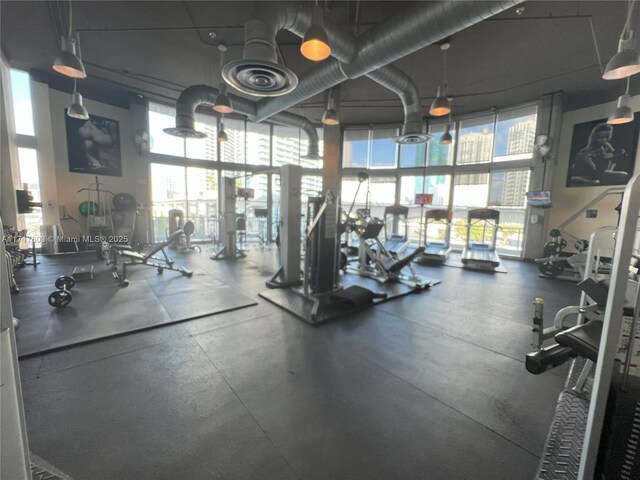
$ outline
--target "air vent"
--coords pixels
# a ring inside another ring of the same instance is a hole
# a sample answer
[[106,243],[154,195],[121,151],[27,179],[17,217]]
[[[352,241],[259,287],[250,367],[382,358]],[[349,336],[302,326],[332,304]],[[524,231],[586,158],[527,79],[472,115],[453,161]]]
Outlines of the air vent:
[[182,127],[172,127],[163,129],[164,132],[170,135],[183,138],[206,138],[207,136],[206,134],[195,130],[190,128]]
[[298,83],[298,79],[294,72],[279,64],[263,60],[247,59],[241,59],[229,63],[223,67],[223,78],[230,85],[241,92],[254,96],[267,97],[273,97],[283,95],[295,89]]
[[416,144],[427,143],[433,139],[433,135],[425,133],[409,133],[395,137],[394,142],[401,144]]

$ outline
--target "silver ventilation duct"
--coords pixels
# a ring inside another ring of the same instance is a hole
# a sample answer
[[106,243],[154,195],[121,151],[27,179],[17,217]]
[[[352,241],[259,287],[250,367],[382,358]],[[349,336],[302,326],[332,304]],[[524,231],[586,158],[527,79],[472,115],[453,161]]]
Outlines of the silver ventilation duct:
[[[176,103],[176,127],[163,129],[165,132],[171,135],[186,138],[203,138],[207,135],[195,129],[195,109],[202,104],[208,104],[213,105],[220,90],[206,85],[192,85],[182,91]],[[319,159],[318,137],[316,129],[311,122],[304,117],[286,112],[281,112],[271,117],[270,121],[277,124],[299,128],[305,133],[308,139],[308,147],[307,154],[302,158]],[[246,99],[229,94],[234,106],[234,111],[245,115],[253,122],[255,117],[255,103]]]
[[[402,101],[405,118],[401,133],[395,140],[399,143],[425,143],[433,137],[423,132],[422,111],[418,89],[410,77],[395,67],[389,65],[369,74],[368,77],[397,94]],[[275,42],[275,32],[285,29],[302,38],[312,23],[312,8],[291,4],[283,3],[276,6],[263,4],[257,2],[250,18],[245,25],[245,37],[252,39],[253,44],[257,43],[257,34],[262,31],[272,35]],[[331,41],[332,56],[340,62],[331,61],[318,65],[316,77],[326,78],[331,84],[327,89],[349,78],[341,71],[341,63],[350,63],[355,60],[357,49],[357,37],[326,20],[323,26]],[[313,95],[301,90],[291,93],[303,100]],[[270,44],[271,40],[270,35],[264,42]],[[245,44],[245,59],[248,51]]]
[[[347,79],[354,79],[366,75],[437,41],[450,36],[522,2],[524,0],[491,0],[465,1],[449,0],[441,2],[422,2],[389,20],[367,31],[357,38],[355,51],[349,57],[350,61],[326,61],[311,70],[299,80],[297,88],[288,94],[275,98],[263,99],[257,103],[257,119],[261,121],[276,113],[291,107]],[[331,40],[332,51],[341,46],[344,35],[336,38],[333,30],[326,30]],[[325,29],[331,27],[326,23]]]
[[262,16],[253,15],[245,24],[245,44],[243,52],[243,58],[229,63],[223,67],[222,76],[226,82],[241,92],[251,95],[265,97],[283,95],[295,89],[298,83],[298,79],[295,73],[278,62],[276,36],[278,29],[273,27],[273,22],[266,22]]

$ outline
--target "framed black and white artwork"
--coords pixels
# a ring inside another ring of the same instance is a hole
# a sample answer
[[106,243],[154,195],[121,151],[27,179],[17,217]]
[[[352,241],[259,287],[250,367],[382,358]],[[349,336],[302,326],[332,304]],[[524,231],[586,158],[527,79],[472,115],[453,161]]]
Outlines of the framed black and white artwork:
[[79,120],[68,116],[65,109],[69,169],[71,172],[97,175],[122,176],[120,141],[119,122],[92,114],[88,120]]
[[574,125],[572,139],[566,183],[566,187],[576,187],[610,185],[625,185],[631,178],[633,174],[637,147],[640,121],[640,113],[635,113],[634,121],[625,124],[609,125],[606,118]]

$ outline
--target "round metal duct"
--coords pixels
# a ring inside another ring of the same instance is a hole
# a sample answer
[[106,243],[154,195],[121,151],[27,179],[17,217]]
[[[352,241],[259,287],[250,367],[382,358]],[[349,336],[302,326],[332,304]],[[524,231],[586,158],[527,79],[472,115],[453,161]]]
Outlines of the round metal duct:
[[170,127],[162,130],[167,134],[179,137],[186,138],[206,138],[207,136],[205,133],[197,131],[193,129],[184,127]]
[[394,138],[394,142],[401,144],[415,144],[426,143],[430,141],[434,138],[432,135],[425,133],[406,133],[408,134],[401,135]]
[[231,62],[224,66],[222,74],[225,81],[234,88],[242,92],[253,96],[268,97],[273,97],[283,95],[290,92],[295,89],[298,83],[298,79],[294,72],[282,65],[265,60],[249,59],[240,59]]

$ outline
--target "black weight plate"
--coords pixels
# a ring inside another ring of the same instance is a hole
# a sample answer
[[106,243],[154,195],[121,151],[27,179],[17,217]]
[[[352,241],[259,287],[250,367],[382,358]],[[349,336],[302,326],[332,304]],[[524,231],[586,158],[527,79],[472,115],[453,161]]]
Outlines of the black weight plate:
[[71,301],[72,297],[70,292],[61,290],[57,290],[49,295],[48,299],[48,303],[52,306],[58,308],[67,306]]
[[548,257],[555,256],[559,254],[561,250],[561,248],[560,244],[554,241],[550,241],[545,244],[544,247],[543,251],[544,257]]
[[557,262],[553,261],[549,261],[547,262],[541,263],[538,265],[539,271],[543,274],[548,276],[555,277],[561,274],[565,268]]
[[55,283],[55,287],[60,290],[61,290],[65,289],[65,285],[67,290],[71,290],[75,284],[75,280],[73,277],[69,276],[61,276],[56,279]]

